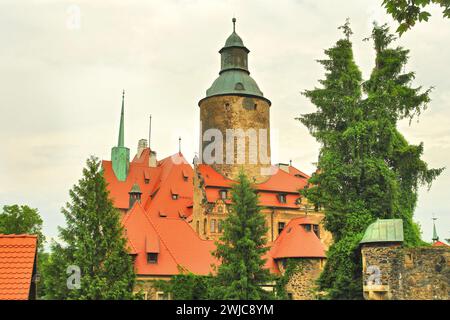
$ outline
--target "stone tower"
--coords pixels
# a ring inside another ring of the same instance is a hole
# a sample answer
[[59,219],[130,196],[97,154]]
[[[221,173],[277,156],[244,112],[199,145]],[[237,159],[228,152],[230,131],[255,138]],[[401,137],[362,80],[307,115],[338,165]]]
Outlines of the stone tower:
[[201,126],[200,161],[213,166],[216,171],[229,178],[234,179],[242,166],[248,176],[256,182],[262,182],[269,177],[271,164],[270,153],[270,108],[271,102],[263,95],[254,79],[250,75],[248,68],[248,55],[249,51],[244,45],[242,40],[235,31],[236,18],[233,18],[233,31],[226,41],[225,45],[219,52],[221,56],[221,69],[218,77],[206,92],[206,97],[199,101]]

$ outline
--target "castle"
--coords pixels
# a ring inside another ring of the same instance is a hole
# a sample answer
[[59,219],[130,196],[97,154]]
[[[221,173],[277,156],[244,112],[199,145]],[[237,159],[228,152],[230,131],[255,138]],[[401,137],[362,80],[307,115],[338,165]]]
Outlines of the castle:
[[199,157],[195,157],[192,167],[180,152],[159,160],[156,151],[150,147],[150,142],[144,139],[139,140],[136,154],[131,161],[130,151],[124,144],[124,98],[123,96],[118,144],[111,150],[111,161],[103,161],[104,174],[114,206],[121,211],[128,241],[129,253],[133,256],[138,280],[143,280],[139,288],[144,290],[147,299],[170,299],[166,293],[156,291],[152,286],[152,281],[162,279],[184,272],[205,275],[213,272],[212,265],[219,263],[211,254],[215,247],[214,241],[220,237],[230,202],[230,189],[239,171],[243,170],[255,185],[268,229],[267,239],[270,249],[266,255],[266,266],[272,273],[279,274],[284,272],[287,259],[299,259],[307,262],[309,266],[301,275],[288,284],[288,292],[293,299],[305,299],[312,298],[311,290],[324,264],[326,251],[331,241],[331,236],[322,226],[323,213],[309,204],[298,192],[308,184],[309,176],[289,164],[272,165],[270,149],[270,100],[263,95],[256,82],[250,75],[248,64],[249,51],[235,30],[235,19],[233,19],[233,31],[219,52],[221,56],[221,69],[218,76],[199,103],[201,128]]

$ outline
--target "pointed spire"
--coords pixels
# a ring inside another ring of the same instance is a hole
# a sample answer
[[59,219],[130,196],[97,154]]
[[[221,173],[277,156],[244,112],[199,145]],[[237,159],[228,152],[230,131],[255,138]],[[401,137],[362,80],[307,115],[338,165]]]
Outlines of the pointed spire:
[[439,238],[437,234],[435,223],[435,219],[436,220],[438,219],[433,217],[432,220],[433,218],[433,235],[432,239],[434,243],[435,242],[439,240]]
[[179,152],[181,155],[181,137],[179,137]]
[[120,125],[118,141],[118,147],[124,147],[124,98],[125,92],[123,89],[122,100],[121,117],[120,121]]
[[233,28],[233,32],[235,32],[235,30],[236,18],[234,17],[232,18]]

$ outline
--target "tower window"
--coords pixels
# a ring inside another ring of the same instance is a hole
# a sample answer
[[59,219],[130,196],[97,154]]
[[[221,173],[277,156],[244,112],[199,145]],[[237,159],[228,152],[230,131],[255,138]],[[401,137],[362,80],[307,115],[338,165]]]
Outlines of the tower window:
[[158,253],[147,253],[147,262],[150,264],[156,264],[157,262],[158,257]]
[[239,82],[235,84],[235,90],[239,90],[240,91],[245,90],[244,85],[240,82]]

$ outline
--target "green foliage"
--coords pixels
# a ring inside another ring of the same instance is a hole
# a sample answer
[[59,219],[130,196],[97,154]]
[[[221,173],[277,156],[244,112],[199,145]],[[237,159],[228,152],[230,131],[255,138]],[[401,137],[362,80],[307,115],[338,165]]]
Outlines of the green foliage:
[[3,210],[0,214],[0,234],[29,234],[38,236],[38,248],[37,269],[40,274],[40,282],[37,286],[37,296],[41,297],[45,295],[45,287],[41,284],[43,281],[43,276],[40,271],[45,263],[48,253],[44,252],[45,237],[42,232],[43,221],[39,213],[38,209],[32,208],[26,205],[7,205],[3,206]]
[[325,51],[329,59],[318,61],[326,68],[325,80],[321,80],[322,87],[303,92],[317,107],[317,112],[303,115],[299,118],[321,145],[317,171],[311,179],[312,186],[302,192],[311,201],[325,208],[325,226],[333,235],[334,243],[329,250],[327,264],[319,280],[322,289],[328,289],[329,297],[350,299],[361,298],[361,270],[358,244],[369,224],[378,218],[400,218],[404,220],[405,245],[414,246],[422,243],[418,226],[413,221],[413,214],[417,200],[417,189],[420,184],[430,184],[444,169],[429,169],[426,163],[420,159],[423,152],[423,145],[410,145],[397,129],[397,121],[404,119],[411,119],[425,109],[429,100],[429,90],[410,87],[415,73],[401,73],[408,60],[408,51],[400,47],[391,49],[390,45],[395,39],[386,26],[374,26],[371,37],[376,53],[375,66],[369,79],[365,83],[354,60],[347,23],[344,31],[345,39],[338,40],[335,46]]
[[443,18],[450,18],[450,0],[383,0],[383,5],[386,9],[387,13],[389,14],[400,24],[397,31],[400,35],[402,34],[414,26],[417,21],[421,22],[423,21],[427,21],[431,15],[429,12],[425,11],[425,7],[429,7],[431,5],[439,5],[443,10]]
[[[52,253],[45,267],[45,284],[47,291],[47,298],[54,299],[77,299],[81,300],[120,299],[133,299],[132,293],[135,282],[135,277],[132,261],[126,250],[126,241],[123,228],[120,221],[120,214],[113,206],[108,193],[100,161],[94,157],[87,159],[87,165],[83,172],[83,176],[79,181],[70,191],[71,200],[62,211],[66,219],[66,228],[59,227],[59,236],[63,243],[52,242]],[[78,266],[81,271],[81,285],[79,289],[69,289],[67,285],[68,274],[66,269],[70,266]]]
[[256,300],[269,298],[271,294],[262,289],[261,285],[266,284],[272,280],[268,269],[264,268],[265,261],[262,257],[267,252],[266,237],[267,230],[264,217],[261,213],[258,204],[258,197],[246,175],[241,170],[237,182],[233,187],[231,192],[232,198],[231,212],[224,222],[224,233],[217,244],[217,248],[214,254],[222,262],[219,268],[211,289],[211,297],[215,299],[235,299]]
[[288,300],[289,298],[288,293],[286,287],[293,276],[296,272],[301,272],[304,267],[301,260],[296,259],[287,259],[285,268],[284,273],[277,278],[275,284],[275,290],[276,298],[280,300]]
[[212,276],[200,276],[189,273],[187,274],[181,274],[174,276],[168,281],[162,280],[156,281],[152,284],[155,288],[166,293],[170,293],[171,299],[176,300],[206,300],[210,298],[209,295],[210,289],[212,286]]
[[3,206],[3,210],[0,214],[0,233],[7,234],[30,234],[38,236],[39,246],[41,251],[45,242],[45,238],[42,232],[43,221],[40,215],[38,210],[30,207],[26,205],[16,205],[7,205]]

